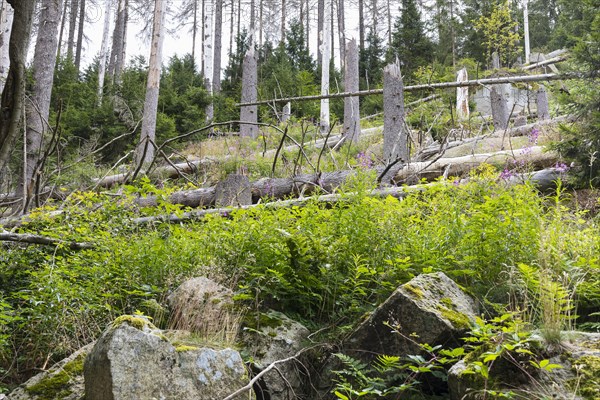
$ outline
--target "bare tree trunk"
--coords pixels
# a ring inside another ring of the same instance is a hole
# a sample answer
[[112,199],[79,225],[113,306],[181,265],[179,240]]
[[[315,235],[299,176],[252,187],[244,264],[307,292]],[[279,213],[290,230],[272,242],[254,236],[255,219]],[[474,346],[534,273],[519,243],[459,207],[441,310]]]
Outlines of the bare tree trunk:
[[83,35],[85,19],[85,12],[86,0],[80,0],[80,7],[78,32],[78,36],[76,45],[75,62],[75,66],[78,72],[80,70],[82,50],[83,46],[83,39],[84,35]]
[[388,41],[388,47],[392,42],[392,22],[391,9],[390,0],[386,0],[387,19]]
[[109,38],[112,3],[112,0],[106,0],[104,20],[103,33],[100,54],[98,70],[98,79],[97,100],[97,104],[100,106],[102,103],[104,86],[108,53]]
[[550,119],[548,99],[546,90],[544,85],[540,85],[540,86],[537,92],[537,96],[536,100],[537,106],[537,116],[539,121]]
[[[321,83],[321,95],[325,95],[329,94],[329,72],[331,53],[329,35],[331,10],[330,3],[331,0],[324,0],[324,13],[322,19],[322,24],[320,27],[320,36],[322,39],[322,44]],[[328,133],[330,128],[330,118],[329,99],[321,99],[320,116],[320,132],[324,134]]]
[[73,58],[73,52],[75,44],[75,36],[77,21],[77,15],[79,8],[79,0],[71,0],[70,12],[69,27],[69,34],[67,44],[67,56],[72,62]]
[[23,113],[25,93],[25,83],[26,61],[33,16],[36,1],[9,0],[8,3],[14,8],[14,14],[9,47],[10,66],[6,82],[2,92],[0,120],[0,171],[4,171],[9,161],[15,139],[19,134]]
[[490,94],[491,105],[493,121],[495,129],[506,129],[508,126],[509,118],[506,100],[502,94],[497,92],[495,87],[492,87]]
[[221,79],[222,33],[223,0],[215,0],[215,18],[214,41],[213,73],[212,78],[212,88],[213,94],[218,94],[221,90]]
[[206,0],[202,0],[201,7],[201,14],[202,24],[201,31],[202,43],[201,52],[200,59],[201,57],[200,69],[204,75],[205,71],[205,34],[206,4]]
[[235,5],[235,1],[231,0],[231,13],[230,18],[229,41],[229,46],[228,50],[232,55],[234,51],[233,46],[233,42],[234,36],[233,38],[234,30],[234,25]]
[[236,34],[236,38],[239,38],[241,33],[241,0],[237,0],[237,21]]
[[6,81],[10,65],[9,52],[9,45],[10,35],[13,19],[14,12],[12,7],[6,1],[2,1],[0,12],[1,13],[0,18],[0,94],[2,91]]
[[[203,53],[204,59],[203,63],[204,67],[203,72],[205,88],[209,94],[213,94],[213,89],[211,81],[213,77],[213,59],[214,61],[213,52],[213,35],[212,37],[213,30],[212,26],[213,20],[213,2],[211,1],[205,3],[203,32],[204,30],[203,43]],[[212,121],[214,114],[214,110],[212,100],[206,107],[205,111],[206,117],[206,122]]]
[[197,0],[193,0],[193,17],[192,38],[192,47],[191,56],[193,61],[195,62],[196,37],[197,35]]
[[310,7],[309,0],[306,0],[306,21],[305,25],[306,25],[305,29],[306,41],[307,47],[310,47]]
[[154,146],[156,130],[156,118],[158,106],[162,53],[162,46],[164,34],[164,20],[167,0],[155,0],[155,5],[153,21],[153,28],[147,85],[142,126],[141,138],[136,151],[136,165],[151,163],[154,157]]
[[[341,64],[340,66],[343,71],[345,67],[346,53],[346,45],[345,22],[345,7],[344,0],[338,0],[337,17],[338,27],[340,56]],[[345,89],[346,91],[349,89]]]
[[251,38],[250,42],[255,43],[254,36],[255,38],[256,30],[256,9],[255,0],[250,0],[250,22],[249,33]]
[[64,3],[61,18],[60,30],[58,40],[57,59],[57,63],[60,58],[62,54],[62,47],[64,34],[64,30],[66,23],[67,17],[67,13],[69,1],[68,0],[64,1]]
[[[257,97],[257,60],[254,48],[254,44],[251,40],[249,50],[247,51],[243,62],[241,102],[249,102],[256,101]],[[258,106],[255,105],[251,106],[245,106],[241,107],[240,120],[247,123],[240,123],[240,136],[254,138],[258,137],[258,128],[256,124],[258,120],[257,114],[258,110]]]
[[364,51],[365,47],[365,37],[364,16],[364,0],[358,0],[359,22],[359,49],[361,52]]
[[324,40],[327,40],[327,35],[324,35],[323,29],[323,25],[325,5],[325,0],[318,0],[317,30],[318,34],[318,39],[317,43],[318,47],[317,52],[317,65],[322,66],[323,63],[322,58],[322,49]]
[[108,68],[108,75],[110,76],[113,83],[119,84],[121,80],[121,75],[124,64],[124,58],[126,39],[126,31],[128,15],[128,0],[118,0],[118,5],[116,15],[115,26],[113,32],[113,39],[110,60]]
[[[347,43],[344,79],[345,83],[344,90],[348,92],[356,92],[359,88],[359,62],[358,47],[354,38]],[[344,134],[347,139],[358,143],[360,132],[360,120],[359,97],[346,97],[344,100]]]
[[[457,90],[457,104],[456,102],[457,114],[458,120],[463,121],[469,119],[469,98],[468,87],[458,87]],[[463,82],[468,80],[468,76],[466,68],[462,68],[457,75],[457,82]]]
[[404,96],[403,95],[403,84],[399,66],[397,62],[387,65],[384,69],[384,75],[383,79],[384,89],[383,101],[384,113],[384,139],[383,152],[384,162],[388,164],[399,159],[403,162],[408,162],[409,158],[408,145],[408,134],[405,127]]
[[51,95],[54,78],[54,69],[58,44],[57,38],[62,0],[43,0],[41,9],[39,25],[32,67],[33,83],[33,89],[30,101],[26,106],[26,120],[27,127],[26,131],[27,149],[24,174],[20,176],[20,181],[17,192],[24,197],[23,212],[27,210],[31,199],[33,199],[35,182],[39,177],[41,156],[43,151],[43,137],[48,125]]
[[[281,38],[280,43],[285,43],[286,29],[286,0],[281,0]],[[262,23],[261,25],[261,32],[262,30]]]

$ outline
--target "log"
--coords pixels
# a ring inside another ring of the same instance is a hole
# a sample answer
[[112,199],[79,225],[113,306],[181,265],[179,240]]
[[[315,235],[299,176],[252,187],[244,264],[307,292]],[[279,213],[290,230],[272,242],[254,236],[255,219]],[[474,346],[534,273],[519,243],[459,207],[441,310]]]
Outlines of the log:
[[215,187],[215,205],[218,207],[224,207],[246,205],[252,204],[252,196],[250,186],[250,182],[247,176],[236,174],[229,174],[225,180],[219,182]]
[[[270,210],[298,206],[302,206],[310,202],[320,202],[330,204],[334,204],[348,199],[347,195],[331,194],[286,200],[281,200],[262,204],[258,204],[236,207],[196,210],[177,215],[173,214],[167,215],[137,218],[132,221],[136,224],[146,224],[156,222],[181,223],[187,221],[201,219],[207,215],[220,215],[227,218],[231,213],[237,210],[246,210],[261,207]],[[532,182],[540,191],[544,191],[554,188],[557,180],[562,174],[554,168],[546,169],[525,174],[516,174],[505,182],[509,185],[513,185],[523,183],[527,181]],[[369,193],[370,197],[385,198],[389,196],[401,199],[412,193],[425,190],[434,186],[454,184],[448,181],[443,181],[426,184],[408,186],[383,188],[374,190]],[[459,182],[459,184],[469,181],[465,179]]]
[[21,234],[3,231],[5,232],[0,232],[0,241],[8,241],[20,243],[34,244],[58,246],[59,245],[63,245],[73,250],[91,249],[94,248],[94,244],[83,242],[72,242],[44,236],[32,234]]

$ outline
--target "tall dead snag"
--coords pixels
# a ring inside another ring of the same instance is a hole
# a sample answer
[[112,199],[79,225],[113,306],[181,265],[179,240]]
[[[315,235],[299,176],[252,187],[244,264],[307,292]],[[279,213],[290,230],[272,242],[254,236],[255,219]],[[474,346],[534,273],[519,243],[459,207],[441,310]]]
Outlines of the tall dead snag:
[[[322,20],[322,24],[319,28],[319,36],[321,40],[321,95],[329,95],[329,70],[331,54],[331,41],[329,40],[330,34],[330,21],[331,13],[330,0],[323,0],[324,4],[324,12]],[[321,99],[320,112],[320,131],[323,135],[328,132],[330,127],[330,118],[329,99]]]
[[2,1],[0,9],[0,93],[3,89],[7,78],[10,63],[9,56],[9,42],[14,12],[12,7],[6,1]]
[[[257,60],[254,48],[254,44],[251,40],[249,50],[247,51],[243,61],[242,80],[242,89],[241,102],[255,102],[257,99]],[[256,124],[258,120],[257,115],[259,106],[253,105],[251,106],[245,106],[241,107],[240,120],[248,123],[240,123],[240,136],[245,137],[258,138],[258,127]]]
[[111,14],[112,0],[107,0],[105,5],[104,18],[103,33],[100,53],[99,57],[98,74],[97,104],[100,106],[102,102],[106,70],[108,54],[108,48],[110,25]]
[[34,1],[8,0],[8,3],[14,8],[14,14],[9,45],[9,52],[10,66],[1,99],[0,126],[0,171],[3,171],[9,161],[15,139],[19,135],[23,112],[25,93],[25,82],[26,60],[35,5]]
[[155,0],[152,37],[147,84],[140,142],[137,147],[135,156],[137,165],[149,163],[154,159],[154,145],[156,130],[156,118],[158,106],[161,66],[163,37],[164,35],[164,19],[167,0]]
[[494,86],[490,91],[490,95],[492,114],[493,121],[495,129],[505,129],[508,127],[509,117],[508,113],[507,102],[502,93],[497,92]]
[[[457,87],[457,102],[456,104],[458,121],[464,121],[469,119],[469,94],[468,87]],[[468,81],[468,73],[465,67],[458,72],[457,77],[457,82],[463,82]]]
[[550,119],[548,99],[546,90],[544,85],[540,85],[540,86],[537,92],[537,96],[536,100],[537,104],[537,110],[538,120],[543,121],[541,120],[546,120]]
[[43,150],[43,137],[46,130],[49,117],[50,102],[54,77],[54,68],[58,44],[58,30],[62,0],[44,0],[41,7],[40,20],[34,54],[32,71],[33,75],[33,88],[30,100],[26,106],[26,123],[27,127],[26,134],[27,146],[24,174],[20,176],[19,194],[24,196],[23,213],[27,210],[29,202],[33,195],[34,184],[40,171],[40,163]]
[[221,64],[222,42],[223,7],[223,0],[215,0],[215,13],[214,48],[212,86],[213,94],[218,94],[221,90]]
[[77,38],[75,56],[75,61],[74,61],[77,71],[81,70],[80,69],[82,52],[83,46],[84,30],[85,18],[86,0],[80,0],[79,9],[78,33]]
[[[212,25],[213,19],[213,1],[205,1],[204,6],[203,37],[203,70],[205,90],[212,95],[213,93],[213,87],[211,81],[213,78],[213,35],[212,37],[213,29]],[[206,106],[205,112],[206,116],[206,122],[210,122],[213,118],[214,114],[214,109],[212,101]]]
[[405,112],[404,107],[403,84],[399,64],[397,62],[387,65],[384,69],[383,85],[384,85],[383,101],[384,115],[384,141],[383,150],[384,162],[388,164],[397,160],[404,162],[409,161],[408,142],[408,134],[405,128]]
[[[354,37],[351,41],[347,42],[345,54],[346,56],[344,77],[345,91],[353,93],[359,91],[359,60],[357,43]],[[359,98],[354,96],[344,98],[344,120],[343,133],[347,140],[358,141],[360,133],[360,121]]]
[[111,53],[107,71],[112,83],[116,84],[120,84],[121,80],[121,74],[123,70],[125,59],[128,16],[128,0],[118,0],[115,24],[113,32]]

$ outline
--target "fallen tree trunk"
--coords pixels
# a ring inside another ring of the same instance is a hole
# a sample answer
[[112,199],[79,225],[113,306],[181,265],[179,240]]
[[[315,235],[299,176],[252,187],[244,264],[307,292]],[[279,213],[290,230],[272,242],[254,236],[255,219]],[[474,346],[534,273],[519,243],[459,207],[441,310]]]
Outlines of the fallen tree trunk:
[[[333,204],[342,201],[347,201],[348,195],[330,194],[286,200],[282,200],[261,204],[256,204],[238,207],[217,208],[191,211],[177,215],[173,214],[167,215],[137,218],[132,221],[136,224],[144,224],[158,222],[178,223],[193,220],[197,220],[209,215],[220,215],[227,218],[231,213],[237,210],[245,210],[263,207],[266,209],[277,209],[303,205],[309,202],[320,202],[329,204]],[[525,174],[516,174],[506,181],[509,186],[526,182],[530,182],[535,185],[538,190],[545,191],[555,188],[556,181],[561,177],[561,173],[554,168],[549,168]],[[370,192],[368,196],[383,198],[390,196],[400,199],[412,193],[425,190],[435,185],[443,185],[454,184],[447,181],[442,182],[435,182],[430,184],[376,189]],[[468,181],[467,178],[460,183]]]
[[0,232],[0,241],[9,241],[14,242],[31,244],[50,245],[54,246],[63,245],[71,249],[75,250],[90,249],[94,248],[94,245],[90,243],[71,242],[39,235],[31,234],[21,234],[10,232]]

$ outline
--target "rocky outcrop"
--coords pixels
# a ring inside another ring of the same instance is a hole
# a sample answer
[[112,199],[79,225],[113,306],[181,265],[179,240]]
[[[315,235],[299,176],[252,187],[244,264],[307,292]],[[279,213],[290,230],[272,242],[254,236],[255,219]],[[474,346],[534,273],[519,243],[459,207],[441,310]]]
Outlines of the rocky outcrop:
[[239,352],[228,348],[220,350],[186,344],[172,344],[161,330],[157,329],[144,318],[137,316],[123,316],[118,318],[112,326],[107,329],[86,358],[84,368],[86,400],[109,400],[152,399],[175,400],[183,399],[210,400],[223,398],[245,385],[249,381]]
[[[454,365],[448,373],[448,382],[451,400],[474,400],[480,398],[484,388],[498,392],[512,392],[515,398],[538,398],[571,399],[575,400],[584,399],[600,399],[600,334],[577,332],[564,332],[565,339],[559,348],[554,350],[552,355],[547,358],[550,364],[559,365],[550,371],[528,368],[528,363],[521,367],[517,367],[513,364],[496,362],[489,370],[489,378],[486,383],[480,374],[469,373],[469,364],[463,360]],[[544,347],[543,340],[538,336],[538,347]]]
[[346,353],[367,361],[379,354],[403,356],[420,353],[419,343],[426,343],[433,346],[442,345],[447,348],[458,345],[460,339],[479,313],[475,301],[462,291],[455,282],[441,272],[420,275],[400,287],[365,320],[344,342],[343,347]]
[[93,346],[93,343],[83,347],[67,358],[59,362],[47,371],[45,371],[33,377],[10,393],[6,398],[8,400],[48,400],[52,399],[71,400],[78,400],[83,398],[84,390],[84,384],[83,371],[84,359]]
[[[310,332],[306,327],[279,312],[271,311],[257,314],[255,319],[251,316],[247,318],[253,327],[244,331],[242,338],[246,352],[252,357],[254,373],[258,373],[275,361],[292,357],[302,349]],[[306,372],[301,363],[296,360],[291,360],[288,362],[279,364],[272,370],[266,373],[260,383],[255,389],[258,399],[282,400],[295,399],[301,396],[306,390],[305,378]]]

